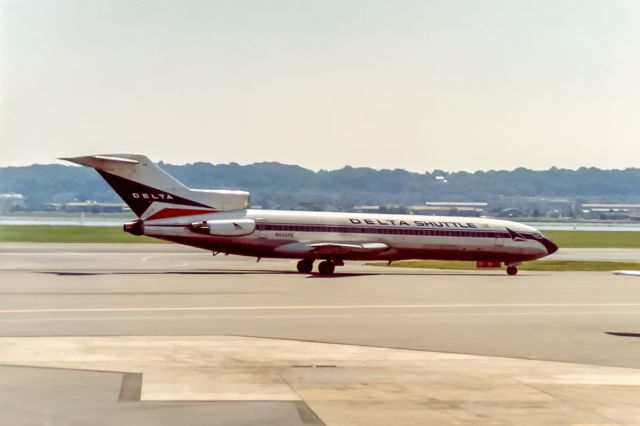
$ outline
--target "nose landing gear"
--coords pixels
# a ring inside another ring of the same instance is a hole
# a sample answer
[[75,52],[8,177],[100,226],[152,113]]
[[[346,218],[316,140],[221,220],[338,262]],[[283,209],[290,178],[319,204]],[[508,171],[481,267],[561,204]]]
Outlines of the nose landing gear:
[[507,274],[511,276],[513,276],[517,274],[518,273],[518,269],[517,267],[513,265],[509,265],[506,270]]

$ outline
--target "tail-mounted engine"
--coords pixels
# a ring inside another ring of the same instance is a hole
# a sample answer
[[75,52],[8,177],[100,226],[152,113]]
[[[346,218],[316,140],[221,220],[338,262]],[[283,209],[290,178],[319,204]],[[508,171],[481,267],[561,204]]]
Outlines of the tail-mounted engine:
[[248,219],[240,219],[238,220],[220,220],[195,222],[190,224],[189,228],[194,232],[207,235],[224,236],[242,236],[250,234],[255,231],[255,221]]
[[126,232],[130,233],[134,235],[139,236],[144,234],[144,222],[141,220],[138,220],[124,224],[123,229]]

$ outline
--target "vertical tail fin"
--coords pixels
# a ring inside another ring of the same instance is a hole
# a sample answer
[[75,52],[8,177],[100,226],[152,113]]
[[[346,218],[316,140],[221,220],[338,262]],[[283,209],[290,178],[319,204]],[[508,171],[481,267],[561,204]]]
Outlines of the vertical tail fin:
[[226,210],[240,210],[248,207],[249,193],[242,191],[212,190],[202,190],[190,189],[156,165],[147,157],[143,155],[127,154],[112,154],[87,156],[61,159],[94,168],[101,175],[138,217],[149,220],[208,213]]

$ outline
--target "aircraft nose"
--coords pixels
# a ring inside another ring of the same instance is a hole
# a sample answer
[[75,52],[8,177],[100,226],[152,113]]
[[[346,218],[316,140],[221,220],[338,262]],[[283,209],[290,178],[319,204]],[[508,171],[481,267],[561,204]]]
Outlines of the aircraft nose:
[[554,253],[558,250],[559,247],[554,242],[547,238],[543,238],[541,242],[542,242],[548,253],[548,255],[550,255]]

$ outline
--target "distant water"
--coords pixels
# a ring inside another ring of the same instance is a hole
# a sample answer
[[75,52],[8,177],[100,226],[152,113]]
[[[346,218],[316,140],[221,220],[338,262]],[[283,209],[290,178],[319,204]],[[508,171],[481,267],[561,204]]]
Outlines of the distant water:
[[[135,219],[133,218],[97,218],[93,217],[89,218],[73,217],[49,217],[45,216],[41,217],[35,216],[24,217],[18,216],[0,216],[0,225],[68,225],[120,227],[125,223]],[[534,227],[542,231],[559,230],[600,231],[631,231],[640,232],[640,223],[636,224],[586,223],[568,223],[564,222],[560,223],[550,222],[527,222],[526,224]]]
[[618,224],[604,223],[600,224],[596,223],[548,223],[544,222],[536,223],[530,222],[526,224],[534,227],[542,231],[566,230],[589,231],[627,231],[640,232],[640,224]]
[[131,220],[125,219],[99,219],[93,218],[89,219],[61,217],[37,217],[0,217],[0,225],[69,225],[92,226],[107,226],[118,227]]

